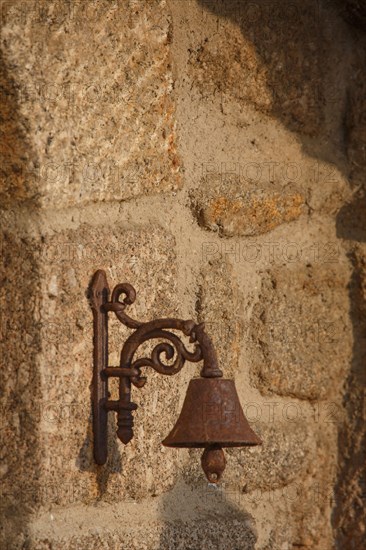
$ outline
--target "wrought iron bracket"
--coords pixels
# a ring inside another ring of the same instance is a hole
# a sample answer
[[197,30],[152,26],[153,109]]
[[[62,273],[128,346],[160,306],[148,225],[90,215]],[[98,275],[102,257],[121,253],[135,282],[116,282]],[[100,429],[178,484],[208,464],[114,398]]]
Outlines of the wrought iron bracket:
[[[99,269],[93,277],[90,287],[90,300],[93,312],[94,338],[93,369],[93,390],[92,397],[94,444],[94,457],[97,464],[105,464],[108,452],[107,443],[108,432],[107,425],[108,411],[117,411],[118,438],[126,445],[133,437],[133,411],[137,409],[137,405],[131,401],[131,385],[141,389],[147,380],[141,373],[141,367],[150,367],[159,373],[165,375],[173,375],[179,372],[187,361],[196,362],[203,360],[202,378],[215,378],[222,377],[222,372],[218,367],[216,354],[211,340],[205,332],[203,323],[197,325],[193,320],[161,319],[143,323],[131,318],[125,311],[128,306],[134,303],[136,296],[135,289],[128,283],[118,284],[111,293],[105,272]],[[121,323],[134,331],[127,339],[122,347],[119,366],[108,366],[108,312],[113,312]],[[157,344],[149,357],[135,358],[135,354],[142,343],[152,339],[167,340]],[[109,399],[108,382],[109,377],[119,377],[119,399],[114,401]],[[195,346],[194,352],[188,351],[179,337],[169,330],[181,331]],[[161,357],[164,353],[166,360],[173,360],[172,364],[164,364]]]

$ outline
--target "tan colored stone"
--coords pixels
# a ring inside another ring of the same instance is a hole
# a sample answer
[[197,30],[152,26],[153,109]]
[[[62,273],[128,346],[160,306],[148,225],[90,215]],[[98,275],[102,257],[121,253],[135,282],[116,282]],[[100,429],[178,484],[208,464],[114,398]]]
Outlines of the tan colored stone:
[[[178,316],[174,240],[170,235],[159,229],[125,230],[122,226],[104,230],[83,226],[76,231],[67,231],[46,239],[44,243],[44,253],[57,251],[54,262],[50,260],[42,269],[42,294],[43,300],[42,317],[45,324],[55,324],[61,336],[45,346],[42,356],[43,402],[42,432],[44,440],[43,480],[51,495],[45,489],[44,505],[52,503],[67,504],[70,498],[86,502],[103,496],[103,500],[114,501],[124,498],[141,498],[149,494],[159,494],[172,485],[178,473],[179,453],[162,448],[161,441],[168,433],[178,413],[178,405],[185,387],[178,382],[184,380],[185,374],[177,375],[175,380],[148,371],[148,384],[142,390],[134,389],[131,398],[140,406],[135,414],[135,439],[124,447],[115,434],[117,428],[115,414],[110,414],[109,464],[102,468],[96,466],[92,454],[90,387],[92,372],[92,316],[86,295],[90,280],[95,270],[99,268],[107,271],[111,286],[127,280],[137,289],[137,302],[131,309],[131,316],[144,320]],[[110,324],[110,365],[117,365],[122,344],[130,333],[112,314]],[[111,383],[112,398],[116,397],[117,384]]]
[[[198,0],[205,23],[190,50],[190,77],[205,99],[220,95],[224,106],[234,101],[239,105],[252,104],[259,111],[275,116],[294,132],[314,136],[322,132],[327,118],[324,104],[331,104],[336,109],[343,102],[343,91],[336,68],[342,67],[342,40],[347,40],[342,26],[338,25],[337,32],[339,43],[335,44],[333,37],[319,13],[319,4],[313,0],[302,6],[292,2],[282,2],[275,5],[269,3],[217,2],[213,0]],[[333,27],[337,26],[337,20],[333,17]],[[319,40],[314,40],[315,35]]]
[[313,400],[326,398],[339,389],[340,382],[348,369],[348,360],[352,347],[352,330],[348,313],[349,296],[347,287],[349,274],[347,268],[341,268],[339,256],[337,264],[315,265],[308,264],[306,268],[292,266],[280,267],[264,274],[260,298],[253,311],[250,329],[252,344],[252,382],[265,394],[271,393]]
[[218,356],[219,365],[223,372],[225,377],[232,377],[238,369],[241,341],[243,330],[243,323],[241,318],[242,300],[237,281],[234,276],[233,269],[229,262],[214,260],[203,268],[198,281],[198,287],[196,301],[196,308],[198,321],[205,322],[206,331],[212,339]]
[[3,61],[1,78],[4,121],[2,146],[2,201],[9,204],[17,200],[31,200],[44,206],[65,206],[100,200],[120,200],[175,189],[180,186],[178,158],[176,154],[170,47],[171,20],[164,1],[123,2],[110,0],[66,3],[62,0],[42,1],[5,0],[2,4],[3,31],[2,46]]
[[200,218],[203,226],[213,230],[218,230],[223,236],[251,236],[258,235],[269,232],[280,225],[297,219],[301,214],[303,210],[304,198],[300,193],[291,194],[267,193],[262,192],[250,194],[246,197],[241,197],[233,198],[225,196],[219,196],[208,202],[200,211]]
[[[109,505],[101,502],[89,507],[75,504],[65,508],[54,508],[49,512],[41,512],[33,519],[27,540],[28,547],[34,549],[64,548],[72,550],[88,548],[93,545],[99,548],[116,549],[125,548],[131,550],[152,550],[177,548],[214,549],[239,548],[243,550],[253,549],[257,536],[251,516],[228,499],[212,499],[209,489],[191,488],[180,481],[171,491],[157,499],[151,498],[145,499],[136,505],[136,501],[121,501],[114,503],[112,515]],[[22,547],[19,536],[19,544],[13,546],[14,550]]]
[[39,249],[30,238],[19,239],[4,231],[2,238],[0,272],[1,281],[0,288],[0,342],[1,354],[0,399],[0,459],[2,467],[0,474],[0,510],[1,518],[0,547],[10,548],[18,532],[25,532],[29,515],[36,506],[40,483],[41,434],[38,410],[42,398],[41,377],[37,358],[42,346],[39,330],[40,296]]
[[[196,550],[225,550],[229,547],[238,550],[254,550],[256,536],[248,530],[247,525],[243,520],[226,517],[218,517],[214,519],[208,518],[204,522],[199,520],[187,522],[179,521],[167,523],[160,522],[143,529],[135,526],[131,527],[120,533],[116,532],[114,526],[106,530],[96,528],[88,535],[75,535],[69,538],[64,537],[57,540],[43,537],[33,540],[29,547],[32,550],[88,550],[91,546],[103,550],[118,550],[122,548],[126,550],[169,550],[173,548],[179,550],[186,550],[190,548]],[[120,520],[127,523],[124,517]]]

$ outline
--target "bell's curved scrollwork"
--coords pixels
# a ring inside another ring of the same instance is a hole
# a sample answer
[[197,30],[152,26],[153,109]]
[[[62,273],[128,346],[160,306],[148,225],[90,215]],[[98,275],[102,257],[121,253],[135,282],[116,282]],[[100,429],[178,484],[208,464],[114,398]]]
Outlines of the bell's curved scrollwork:
[[[114,312],[119,321],[129,328],[136,329],[134,333],[127,339],[122,349],[120,359],[120,367],[134,367],[139,373],[137,377],[131,377],[132,383],[137,387],[142,387],[146,382],[146,378],[141,376],[140,367],[150,367],[161,374],[166,375],[173,375],[178,373],[183,367],[186,361],[193,362],[198,362],[206,358],[206,376],[222,376],[222,372],[218,369],[216,355],[211,341],[204,331],[205,327],[204,323],[196,325],[193,320],[163,319],[143,323],[131,318],[125,311],[126,307],[133,304],[136,298],[136,292],[132,285],[124,283],[116,286],[112,292],[111,301],[104,305],[104,310]],[[146,357],[132,361],[138,349],[143,343],[153,339],[164,339],[169,341],[157,344],[153,350],[150,358]],[[195,349],[192,353],[185,347],[181,339],[167,329],[181,331],[185,336],[190,337],[190,343],[195,343]],[[164,354],[167,361],[176,356],[173,364],[165,365],[160,357]],[[123,293],[126,297],[120,302],[120,298]]]

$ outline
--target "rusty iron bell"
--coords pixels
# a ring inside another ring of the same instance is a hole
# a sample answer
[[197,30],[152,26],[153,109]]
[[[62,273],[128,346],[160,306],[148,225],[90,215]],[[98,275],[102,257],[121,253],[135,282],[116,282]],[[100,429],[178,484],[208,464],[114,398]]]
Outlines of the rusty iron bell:
[[[135,301],[137,291],[128,283],[119,284],[110,292],[105,271],[97,270],[91,283],[90,298],[93,311],[94,333],[93,412],[94,456],[97,465],[106,464],[108,452],[108,429],[107,414],[112,411],[117,413],[117,435],[122,443],[127,444],[133,439],[134,412],[138,405],[131,400],[131,387],[143,388],[147,380],[141,373],[141,367],[148,367],[163,375],[175,375],[182,369],[186,361],[194,363],[203,361],[200,378],[195,378],[190,381],[181,413],[173,429],[163,443],[166,447],[187,448],[203,448],[202,467],[210,483],[218,483],[227,464],[222,447],[235,447],[259,445],[261,441],[251,428],[243,412],[233,380],[223,379],[223,373],[219,367],[216,352],[212,341],[206,332],[204,323],[197,324],[192,320],[169,318],[158,319],[144,323],[130,317],[124,310]],[[126,339],[121,349],[119,366],[108,366],[108,312],[114,313],[120,322],[135,331]],[[135,357],[140,345],[155,339],[160,340],[153,349],[150,356]],[[111,400],[107,380],[114,377],[119,378],[119,396],[117,400]],[[182,341],[172,330],[182,332],[194,346],[194,350],[189,352]],[[163,356],[171,361],[168,365],[162,360]]]
[[173,429],[163,442],[166,447],[187,448],[205,448],[201,460],[203,469],[209,482],[216,483],[220,480],[226,465],[226,461],[222,447],[237,447],[258,445],[262,443],[260,439],[251,428],[243,412],[233,380],[218,378],[197,378],[190,381],[180,415]]

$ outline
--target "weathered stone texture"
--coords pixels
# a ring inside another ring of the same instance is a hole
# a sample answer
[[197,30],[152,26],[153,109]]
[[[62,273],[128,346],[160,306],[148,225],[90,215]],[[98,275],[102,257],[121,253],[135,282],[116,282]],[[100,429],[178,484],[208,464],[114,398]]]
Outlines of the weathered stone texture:
[[[251,448],[226,449],[227,463],[223,484],[227,489],[243,495],[248,494],[248,500],[255,499],[256,495],[288,486],[295,481],[299,482],[314,458],[316,449],[311,438],[314,434],[314,425],[307,426],[300,413],[297,418],[284,422],[280,413],[272,421],[263,413],[263,422],[251,422],[253,428],[263,440],[261,447]],[[190,450],[191,459],[185,466],[185,480],[194,486],[203,482],[199,463],[202,450]],[[258,402],[250,404],[246,409],[246,404],[242,403],[248,415],[265,411],[270,408]],[[293,413],[294,407],[293,404],[282,409]],[[311,419],[309,413],[307,419]]]
[[203,267],[199,278],[197,282],[196,309],[198,320],[205,323],[206,330],[212,339],[225,377],[233,377],[238,369],[241,342],[243,335],[243,323],[242,319],[243,299],[240,293],[238,282],[235,278],[232,265],[224,259],[223,261],[217,260],[210,261]]
[[226,517],[218,517],[214,519],[207,519],[203,521],[193,521],[189,522],[177,521],[164,524],[163,522],[144,529],[134,527],[121,533],[109,529],[104,532],[96,532],[83,536],[76,535],[68,539],[66,537],[57,540],[37,539],[29,546],[30,550],[87,550],[93,547],[103,550],[118,550],[122,548],[126,550],[184,550],[191,548],[197,550],[226,550],[233,547],[237,550],[254,550],[256,537],[254,533],[249,531],[245,522],[241,519],[233,519]]
[[172,85],[170,46],[171,22],[164,0],[144,1],[97,1],[78,2],[26,0],[2,1],[3,20],[2,41],[3,62],[1,79],[4,122],[1,151],[2,157],[2,198],[4,202],[29,199],[45,206],[73,205],[98,200],[127,199],[137,195],[154,193],[178,188],[180,184],[175,146],[174,109],[171,97]]
[[179,481],[173,489],[158,499],[145,499],[137,504],[133,501],[122,501],[114,503],[112,521],[109,504],[101,502],[87,508],[82,505],[76,505],[69,508],[60,508],[49,513],[40,513],[32,524],[31,536],[29,540],[29,548],[40,549],[77,548],[83,550],[94,544],[101,548],[119,548],[152,550],[178,548],[195,548],[204,550],[206,548],[239,548],[243,550],[253,550],[257,536],[253,519],[235,504],[225,499],[212,499],[212,492],[206,487],[191,488]]
[[274,408],[276,412],[273,421],[255,423],[254,427],[264,440],[263,448],[251,449],[227,449],[228,462],[225,477],[217,490],[205,488],[199,478],[198,469],[195,465],[199,458],[199,450],[190,450],[191,460],[186,466],[185,475],[186,482],[197,488],[201,487],[208,503],[217,503],[228,500],[243,510],[249,511],[256,521],[256,526],[259,532],[266,533],[265,545],[262,538],[258,547],[267,549],[278,548],[290,544],[312,548],[328,548],[327,543],[332,537],[329,516],[329,506],[332,502],[332,486],[335,472],[329,466],[329,456],[336,451],[336,424],[330,426],[324,423],[324,418],[321,423],[306,409],[295,420],[281,421],[283,411],[293,411],[296,403],[290,402]]
[[323,265],[277,268],[264,275],[259,300],[254,310],[251,322],[252,358],[252,379],[256,386],[265,394],[271,393],[311,400],[324,399],[340,389],[341,381],[348,369],[348,362],[352,346],[352,330],[347,310],[348,298],[347,284],[349,275],[348,271],[339,264],[335,266]]
[[280,225],[296,220],[305,211],[304,207],[305,197],[295,186],[287,186],[285,191],[274,191],[265,187],[255,190],[249,183],[240,181],[232,183],[225,178],[217,185],[217,177],[213,177],[207,177],[196,192],[192,194],[193,209],[199,222],[204,228],[219,232],[223,236],[229,237],[236,236],[253,236],[267,233]]
[[[293,131],[312,136],[322,133],[326,117],[325,104],[339,107],[343,100],[343,89],[336,70],[342,65],[342,57],[336,54],[340,51],[341,44],[334,44],[330,23],[332,19],[329,12],[325,12],[316,0],[309,1],[304,4],[289,1],[273,4],[269,2],[257,3],[234,1],[198,0],[205,22],[202,28],[202,41],[190,51],[190,71],[192,79],[204,97],[221,94],[224,103],[234,100],[239,103],[250,104],[262,112],[274,115]],[[345,39],[340,26],[337,30],[340,41]]]
[[5,231],[2,236],[0,274],[0,322],[1,373],[0,380],[0,505],[1,521],[0,546],[10,549],[19,531],[26,532],[28,516],[34,507],[39,489],[39,479],[41,450],[39,416],[38,412],[42,393],[39,368],[37,357],[41,350],[40,327],[40,278],[39,249],[30,238],[19,239]]
[[[115,501],[124,498],[140,498],[150,494],[159,494],[171,486],[177,476],[179,457],[176,451],[161,447],[161,441],[168,433],[178,413],[178,406],[185,386],[183,373],[173,379],[148,371],[148,385],[140,390],[134,388],[132,398],[139,406],[135,416],[135,438],[127,447],[119,443],[115,433],[117,428],[114,413],[110,414],[110,453],[108,467],[99,469],[93,461],[90,409],[90,388],[92,369],[92,320],[91,311],[86,295],[91,276],[97,268],[106,269],[111,286],[125,280],[136,286],[137,300],[131,311],[132,316],[141,319],[178,316],[174,238],[161,230],[126,230],[122,227],[103,230],[83,226],[76,231],[66,231],[46,238],[43,247],[44,253],[55,253],[55,257],[42,267],[42,317],[45,327],[52,326],[52,336],[44,342],[42,358],[43,402],[42,432],[44,448],[43,477],[45,485],[43,504],[67,504],[70,498],[86,502],[98,498]],[[130,331],[110,315],[110,365],[118,365],[120,349]],[[111,384],[113,399],[118,385]],[[59,336],[54,338],[55,330]]]

